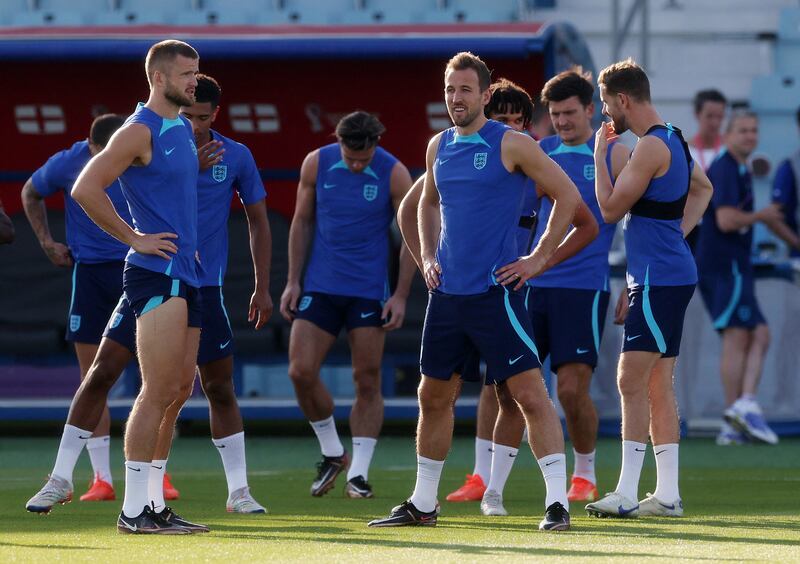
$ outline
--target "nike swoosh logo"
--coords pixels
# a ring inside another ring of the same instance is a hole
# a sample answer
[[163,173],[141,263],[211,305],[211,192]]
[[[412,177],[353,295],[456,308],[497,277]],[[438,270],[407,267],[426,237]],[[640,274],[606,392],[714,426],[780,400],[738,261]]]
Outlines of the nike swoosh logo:
[[134,471],[140,472],[142,470],[140,469],[135,468],[127,467],[126,468],[131,470]]
[[127,529],[133,532],[135,532],[138,530],[138,526],[134,524],[135,525],[132,525],[124,521],[123,522]]
[[227,447],[224,445],[216,445],[218,449],[225,448]]
[[508,453],[508,456],[512,458],[515,458],[517,455],[516,454]]
[[545,464],[545,466],[549,466],[557,462],[558,462],[558,460],[554,460],[554,461],[549,462]]
[[635,448],[635,451],[638,452],[645,452],[646,449],[641,449]]
[[228,346],[228,345],[231,341],[229,340],[219,346],[220,349],[223,349]]
[[674,503],[670,505],[669,505],[659,502],[659,505],[670,510],[674,510],[675,509],[675,505]]
[[175,147],[174,147],[170,149],[165,151],[165,155],[168,156],[175,150]]
[[589,349],[587,349],[577,348],[576,352],[578,353],[576,354],[584,354],[589,352]]
[[333,184],[324,183],[323,186],[324,189],[330,189],[336,186],[337,185]]
[[158,470],[163,469],[163,466],[159,466],[151,465],[152,468],[158,469],[160,469]]
[[637,509],[638,509],[638,505],[629,509],[625,509],[622,505],[618,505],[618,513],[621,517],[622,516],[626,515]]
[[441,160],[443,159],[439,159],[439,165],[442,165],[449,161],[451,159],[447,159]]
[[371,312],[367,313],[361,313],[360,315],[362,319],[368,318],[376,314],[374,313],[376,312]]
[[666,449],[664,449],[655,453],[656,456],[661,454],[662,453],[666,451]]
[[509,359],[508,362],[509,365],[513,365],[521,359],[523,358],[524,354],[523,354],[512,360],[513,359]]
[[87,437],[81,436],[79,434],[79,439],[83,440],[87,440],[91,438],[91,436],[85,436]]
[[641,335],[640,333],[639,335],[631,336],[626,337],[626,340],[629,342],[638,338],[642,336]]

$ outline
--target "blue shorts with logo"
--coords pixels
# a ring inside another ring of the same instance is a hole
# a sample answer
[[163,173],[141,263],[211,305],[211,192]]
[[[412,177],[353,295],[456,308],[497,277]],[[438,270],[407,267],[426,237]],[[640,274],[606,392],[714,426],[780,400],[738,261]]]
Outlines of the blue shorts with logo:
[[721,331],[727,328],[742,328],[751,330],[760,324],[767,324],[761,311],[755,295],[755,283],[753,274],[741,274],[737,273],[701,273],[698,284],[705,306],[711,317],[715,329]]
[[[200,291],[202,298],[201,336],[198,354],[197,365],[203,365],[230,356],[234,353],[233,336],[220,287],[202,287]],[[123,295],[108,323],[103,336],[114,341],[127,348],[131,353],[136,354],[136,317],[129,301]]]
[[552,372],[556,372],[560,366],[569,363],[578,363],[596,367],[609,300],[609,292],[596,290],[540,287],[530,287],[526,305],[531,318],[534,340],[539,350],[540,360],[550,355]]
[[123,260],[90,264],[75,262],[72,279],[72,291],[66,336],[66,340],[79,343],[99,344],[105,326],[123,291]]
[[296,319],[302,319],[310,322],[332,335],[337,336],[343,327],[348,331],[361,327],[380,327],[385,323],[382,318],[383,304],[380,300],[330,294],[317,292],[307,292],[302,294],[297,305]]
[[200,288],[202,299],[202,325],[197,364],[202,365],[231,356],[234,352],[233,333],[225,306],[221,287],[209,287]]
[[430,292],[423,331],[420,364],[422,375],[448,381],[455,371],[473,372],[464,365],[477,353],[487,364],[486,384],[498,384],[519,373],[540,367],[537,349],[532,338],[532,330],[524,303],[525,294],[494,285],[486,293],[471,295],[453,295],[434,291]]
[[188,285],[181,280],[172,278],[167,275],[149,270],[130,264],[126,264],[123,274],[123,287],[125,296],[137,318],[154,309],[173,297],[180,297],[186,300],[188,313],[188,326],[200,328],[202,321],[202,298],[199,289]]
[[622,352],[636,351],[659,352],[663,358],[678,357],[686,309],[694,292],[695,285],[683,286],[641,286],[628,290],[629,310],[625,321]]

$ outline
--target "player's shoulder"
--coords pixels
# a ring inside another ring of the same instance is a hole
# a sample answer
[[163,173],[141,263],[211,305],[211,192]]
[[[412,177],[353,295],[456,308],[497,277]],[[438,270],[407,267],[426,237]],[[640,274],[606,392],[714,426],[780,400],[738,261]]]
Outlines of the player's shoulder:
[[734,171],[738,172],[739,167],[737,162],[725,148],[723,148],[714,159],[709,167],[708,172],[709,175],[724,173],[730,171]]
[[244,144],[220,133],[215,130],[211,130],[212,138],[213,140],[221,142],[222,146],[225,150],[225,156],[226,160],[233,157],[237,158],[246,157],[252,157],[252,151]]
[[88,161],[91,156],[89,149],[89,144],[87,140],[82,140],[76,142],[71,146],[52,155],[51,160],[56,161],[66,161],[70,162],[81,161]]
[[538,141],[539,145],[545,153],[548,153],[555,149],[560,145],[562,141],[559,135],[552,135],[543,138]]

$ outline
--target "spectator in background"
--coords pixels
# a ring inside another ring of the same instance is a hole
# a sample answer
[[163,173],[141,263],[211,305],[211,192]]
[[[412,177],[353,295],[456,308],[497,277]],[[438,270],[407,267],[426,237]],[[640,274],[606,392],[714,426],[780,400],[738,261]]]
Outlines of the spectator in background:
[[[773,231],[790,246],[791,257],[800,257],[800,226],[798,220],[798,190],[800,186],[800,150],[798,150],[781,163],[776,172],[773,183],[772,202],[782,206],[783,220],[775,224]],[[798,127],[800,127],[800,107],[797,108],[796,119]]]
[[770,339],[769,330],[756,299],[751,253],[754,223],[761,222],[771,226],[783,216],[778,206],[774,204],[753,212],[752,178],[747,166],[748,159],[758,142],[758,120],[755,114],[746,110],[735,110],[731,116],[727,126],[725,148],[710,168],[708,175],[714,187],[714,193],[701,225],[696,257],[699,271],[699,288],[716,330],[722,336],[721,376],[725,397],[724,422],[716,442],[721,445],[742,444],[750,439],[775,445],[779,439],[768,426],[756,401],[756,393]]
[[9,244],[13,242],[15,235],[13,224],[10,218],[6,214],[1,200],[0,203],[0,244]]
[[690,152],[694,161],[698,163],[703,168],[704,172],[708,171],[714,160],[723,149],[723,142],[721,134],[721,129],[727,105],[727,101],[723,94],[715,89],[698,91],[694,98],[694,111],[698,126],[697,134],[689,141]]

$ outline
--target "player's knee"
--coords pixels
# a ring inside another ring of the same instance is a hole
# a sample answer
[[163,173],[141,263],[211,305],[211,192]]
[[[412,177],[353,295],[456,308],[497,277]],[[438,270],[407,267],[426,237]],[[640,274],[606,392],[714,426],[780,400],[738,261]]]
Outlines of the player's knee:
[[119,378],[121,371],[102,359],[92,364],[84,383],[85,388],[94,391],[110,390]]
[[496,394],[500,410],[506,413],[514,413],[519,411],[518,405],[509,391],[506,386],[498,386],[496,392]]
[[295,387],[300,389],[312,386],[318,378],[318,374],[312,367],[310,364],[300,361],[298,362],[291,362],[289,369],[289,376]]
[[220,380],[210,379],[206,379],[201,382],[203,391],[210,403],[217,404],[227,404],[236,401],[233,385],[230,379]]
[[354,383],[356,396],[362,399],[375,399],[381,396],[381,389],[379,372],[376,370],[358,370],[354,372]]
[[764,349],[768,348],[770,343],[771,339],[769,328],[766,324],[762,324],[757,326],[754,330],[752,334],[752,343]]
[[452,399],[449,395],[441,393],[442,392],[429,386],[425,386],[423,381],[420,385],[418,391],[418,397],[420,409],[424,411],[441,411],[449,409],[452,407]]
[[638,375],[630,372],[621,372],[618,377],[617,383],[619,392],[623,396],[631,397],[640,394],[647,393],[648,389],[642,378]]

